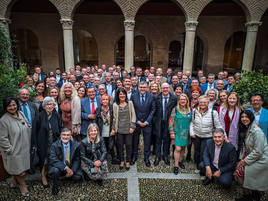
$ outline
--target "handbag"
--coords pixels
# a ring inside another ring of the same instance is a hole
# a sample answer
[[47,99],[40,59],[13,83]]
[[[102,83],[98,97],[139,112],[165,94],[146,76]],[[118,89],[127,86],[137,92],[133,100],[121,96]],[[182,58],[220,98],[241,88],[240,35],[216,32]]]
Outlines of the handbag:
[[30,166],[33,171],[38,164],[39,164],[39,157],[37,151],[37,147],[35,146],[33,146],[30,153],[30,164],[31,162]]

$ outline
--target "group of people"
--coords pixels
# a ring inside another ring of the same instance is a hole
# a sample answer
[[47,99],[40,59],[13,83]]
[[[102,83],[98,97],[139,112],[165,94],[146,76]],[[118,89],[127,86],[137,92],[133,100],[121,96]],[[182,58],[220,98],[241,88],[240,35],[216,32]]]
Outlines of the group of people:
[[[53,180],[52,194],[56,195],[59,191],[59,178],[63,176],[72,180],[90,179],[94,180],[101,186],[108,171],[107,160],[111,160],[112,164],[118,164],[120,170],[124,169],[129,170],[131,166],[135,164],[139,156],[140,135],[143,134],[144,162],[147,167],[151,167],[150,156],[155,155],[153,166],[158,166],[161,160],[168,166],[170,165],[170,156],[174,157],[174,174],[177,175],[181,169],[185,169],[184,160],[185,151],[187,150],[186,161],[192,160],[191,154],[192,144],[194,145],[194,161],[199,174],[206,176],[202,184],[207,185],[217,178],[224,188],[230,188],[234,179],[243,187],[243,197],[236,200],[245,200],[260,199],[261,192],[268,190],[268,184],[265,180],[268,173],[268,147],[267,143],[268,123],[268,110],[262,107],[264,100],[262,94],[252,94],[250,101],[251,107],[246,109],[242,107],[237,93],[232,91],[235,83],[239,81],[240,73],[232,75],[225,71],[219,72],[217,76],[211,73],[206,77],[201,69],[195,79],[188,70],[185,74],[181,72],[174,73],[171,68],[167,68],[167,73],[163,76],[163,69],[151,67],[143,71],[142,68],[132,66],[129,72],[122,70],[120,66],[82,67],[77,65],[68,72],[61,73],[60,69],[46,75],[42,75],[40,66],[36,66],[34,76],[27,76],[27,82],[19,91],[17,98],[8,98],[3,102],[6,112],[0,120],[0,149],[3,157],[4,167],[12,177],[11,187],[20,187],[21,194],[28,197],[29,193],[24,178],[26,171],[33,172],[36,166],[40,167],[42,184],[45,188],[49,187],[46,175],[50,176]],[[30,93],[35,95],[30,102]]]

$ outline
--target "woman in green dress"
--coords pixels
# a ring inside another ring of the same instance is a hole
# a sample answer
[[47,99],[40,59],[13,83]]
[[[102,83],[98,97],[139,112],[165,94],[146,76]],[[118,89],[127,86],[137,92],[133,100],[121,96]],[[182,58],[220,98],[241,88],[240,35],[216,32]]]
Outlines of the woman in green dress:
[[191,116],[191,110],[189,104],[189,100],[186,94],[181,94],[178,98],[177,108],[176,106],[172,111],[169,121],[169,129],[171,137],[172,143],[173,141],[175,145],[174,158],[175,162],[174,163],[174,173],[176,176],[179,172],[179,167],[183,169],[185,169],[185,167],[182,162],[183,156],[184,156],[185,148],[188,144],[189,140],[189,132]]

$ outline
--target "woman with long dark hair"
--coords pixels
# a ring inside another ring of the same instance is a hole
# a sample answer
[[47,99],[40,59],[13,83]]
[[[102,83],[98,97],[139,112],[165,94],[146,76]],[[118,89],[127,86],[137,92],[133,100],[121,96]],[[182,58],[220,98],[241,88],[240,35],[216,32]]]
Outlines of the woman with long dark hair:
[[121,162],[120,165],[120,170],[122,170],[124,166],[125,162],[124,155],[124,151],[123,147],[125,143],[126,145],[126,154],[127,152],[126,161],[126,168],[128,171],[130,167],[130,163],[132,152],[132,135],[136,127],[136,117],[134,107],[132,101],[128,101],[127,94],[126,90],[123,88],[119,88],[116,92],[115,98],[115,102],[113,105],[113,121],[111,135],[117,134],[117,140],[119,156]]
[[245,110],[240,113],[239,124],[239,140],[240,160],[235,171],[234,175],[237,181],[243,189],[243,197],[235,200],[239,201],[246,200],[260,200],[261,194],[260,192],[268,191],[268,184],[267,180],[268,170],[268,147],[266,137],[262,130],[254,122],[255,117],[253,113],[249,110]]

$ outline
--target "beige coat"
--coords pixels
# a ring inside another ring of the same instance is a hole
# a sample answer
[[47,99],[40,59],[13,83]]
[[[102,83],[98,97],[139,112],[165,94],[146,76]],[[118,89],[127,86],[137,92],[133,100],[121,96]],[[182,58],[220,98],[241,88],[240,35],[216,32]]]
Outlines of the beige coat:
[[[136,127],[136,116],[134,107],[132,101],[128,101],[129,110],[130,114],[129,113],[130,117],[130,128],[131,128],[135,129]],[[117,134],[118,128],[118,123],[119,109],[119,105],[116,104],[118,103],[114,103],[113,106],[113,122],[112,129],[114,129]]]
[[245,152],[249,153],[247,157],[244,159],[247,165],[245,167],[245,175],[243,187],[247,188],[248,189],[262,191],[267,191],[268,189],[268,180],[267,182],[268,176],[268,147],[266,137],[265,135],[259,127],[254,123],[250,126],[250,127],[248,131],[248,135],[245,142],[245,147],[243,147],[240,158]]
[[8,113],[5,113],[0,120],[0,150],[2,154],[3,159],[4,167],[9,174],[14,175],[18,175],[24,172],[30,168],[30,157],[31,135],[31,128],[23,113],[21,111],[17,111],[19,115],[17,119]]
[[78,133],[80,133],[81,125],[81,101],[79,97],[77,96],[75,96],[72,100],[71,104],[71,108],[72,124],[72,129],[75,125],[76,127],[77,125]]

